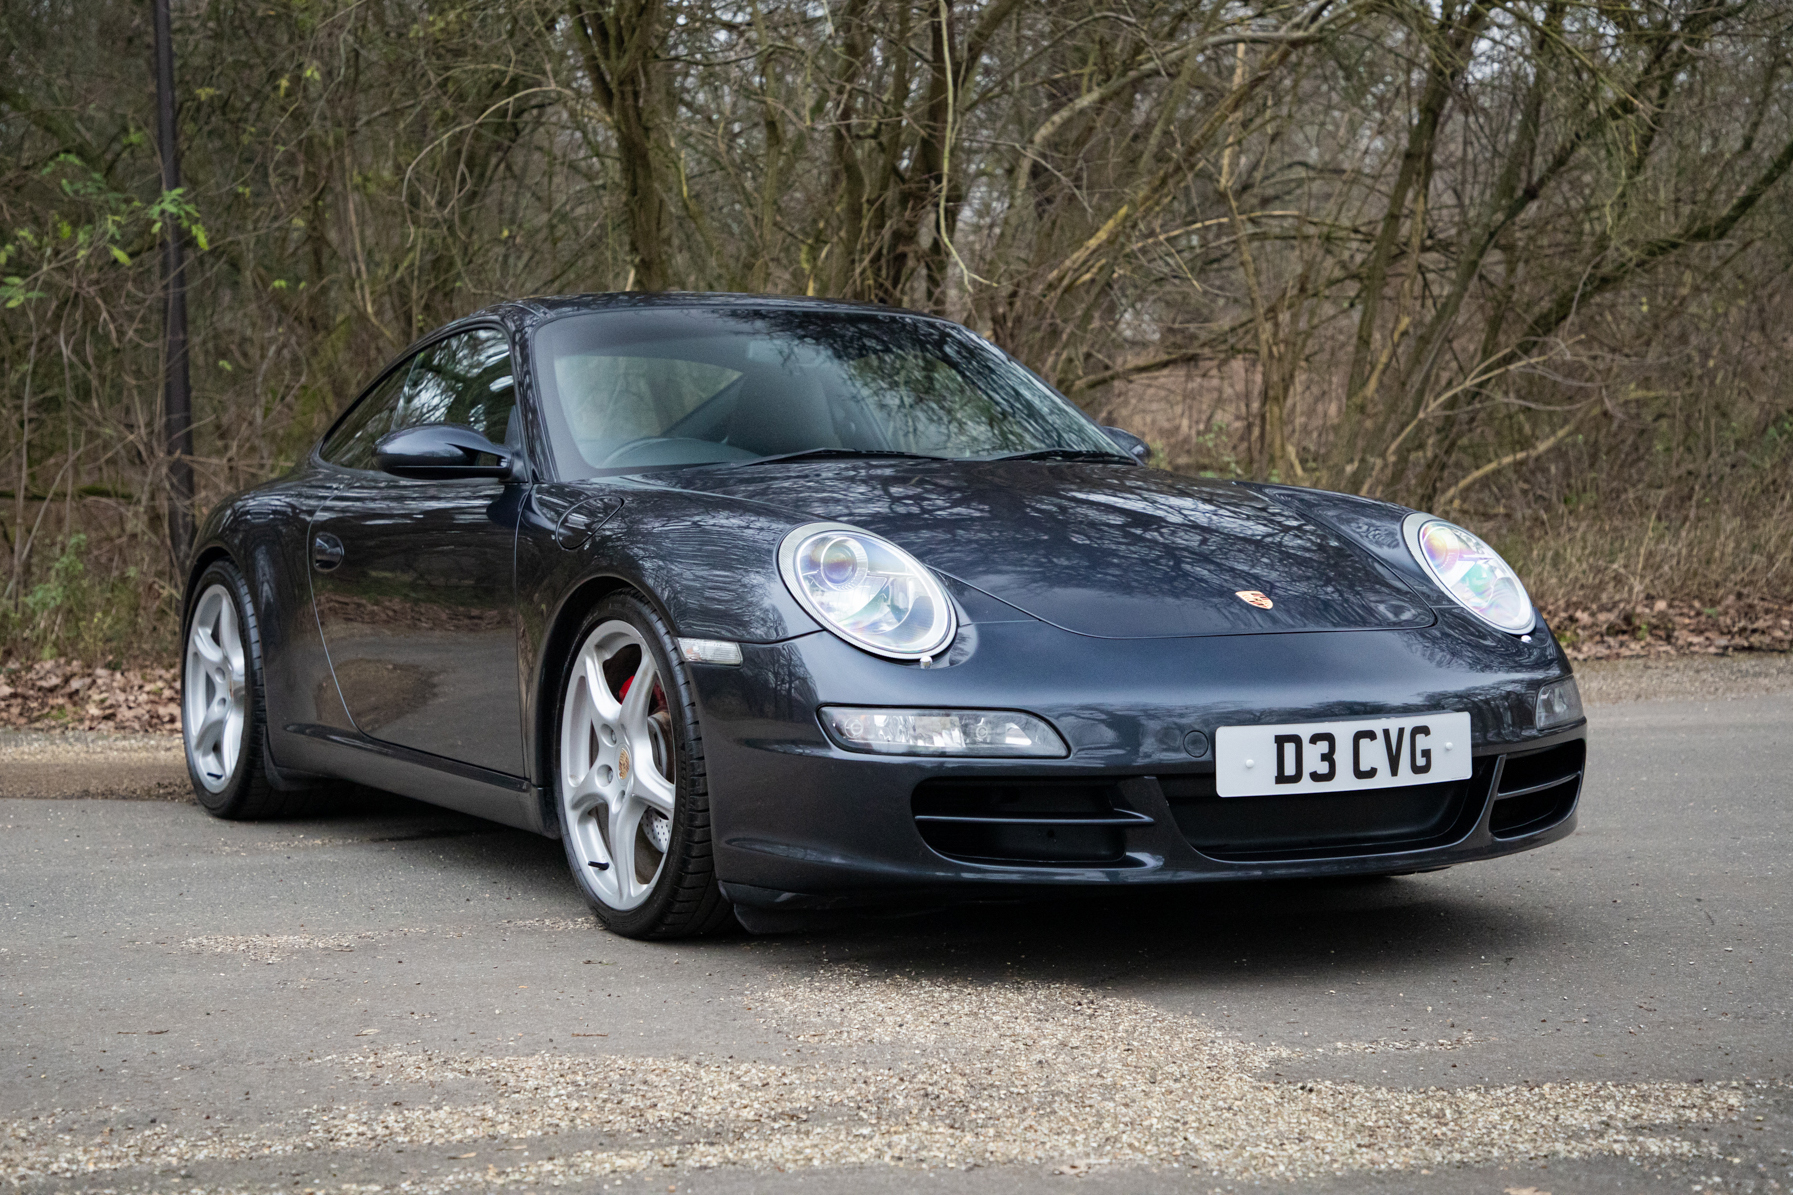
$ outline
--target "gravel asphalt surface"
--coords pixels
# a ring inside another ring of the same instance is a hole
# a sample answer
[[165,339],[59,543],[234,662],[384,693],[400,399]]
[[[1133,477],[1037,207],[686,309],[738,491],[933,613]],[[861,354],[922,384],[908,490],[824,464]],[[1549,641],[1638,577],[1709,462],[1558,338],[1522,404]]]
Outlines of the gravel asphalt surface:
[[7,733],[0,742],[0,1184],[36,1191],[865,1191],[1478,1191],[1494,1193],[1793,1190],[1793,782],[1793,671],[1783,657],[1581,668],[1592,706],[1591,772],[1576,836],[1531,854],[1397,880],[1210,888],[1181,895],[964,909],[794,936],[651,946],[595,929],[566,879],[559,844],[402,800],[367,795],[333,818],[258,824],[219,823],[178,799],[178,754],[162,739]]

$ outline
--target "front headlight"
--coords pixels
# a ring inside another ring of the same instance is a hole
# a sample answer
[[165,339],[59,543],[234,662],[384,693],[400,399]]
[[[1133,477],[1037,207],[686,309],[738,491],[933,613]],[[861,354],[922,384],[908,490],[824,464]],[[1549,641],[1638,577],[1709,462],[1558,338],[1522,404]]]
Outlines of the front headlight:
[[912,661],[934,655],[951,642],[957,630],[954,609],[942,586],[930,572],[906,552],[873,534],[844,524],[814,523],[795,528],[782,541],[777,555],[781,576],[797,601],[826,628],[857,647],[888,658]]
[[1429,515],[1417,513],[1408,516],[1403,524],[1403,534],[1411,553],[1431,578],[1459,604],[1496,629],[1516,635],[1528,634],[1536,624],[1535,612],[1524,587],[1506,561],[1477,536],[1456,525]]

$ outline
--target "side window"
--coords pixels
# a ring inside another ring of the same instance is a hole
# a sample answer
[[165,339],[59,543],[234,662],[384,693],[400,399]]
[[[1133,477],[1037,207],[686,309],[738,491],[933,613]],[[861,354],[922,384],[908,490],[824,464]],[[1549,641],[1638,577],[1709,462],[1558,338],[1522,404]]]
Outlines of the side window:
[[519,447],[521,439],[515,415],[515,387],[506,335],[495,329],[477,329],[444,340],[420,354],[411,370],[388,432],[428,423],[466,424],[496,443]]
[[320,453],[324,460],[343,467],[370,470],[375,468],[375,446],[378,440],[393,429],[393,417],[413,362],[406,362],[396,367],[354,406],[321,447]]

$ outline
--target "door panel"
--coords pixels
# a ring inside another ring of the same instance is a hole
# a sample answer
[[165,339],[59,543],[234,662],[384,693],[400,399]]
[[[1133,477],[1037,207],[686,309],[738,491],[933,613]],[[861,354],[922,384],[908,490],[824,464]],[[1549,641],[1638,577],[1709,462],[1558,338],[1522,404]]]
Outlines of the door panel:
[[342,700],[358,730],[370,736],[513,775],[522,772],[513,581],[516,487],[476,481],[422,482],[393,479],[352,484],[337,493],[313,521],[313,541],[330,536],[341,544],[341,562],[325,573],[313,561],[313,582],[319,621]]
[[[370,737],[503,773],[520,776],[524,772],[518,672],[514,560],[518,508],[528,487],[485,480],[411,481],[358,469],[319,511],[312,523],[308,554],[317,616],[341,698],[356,728]],[[417,356],[389,423],[382,420],[380,433],[426,422],[462,422],[502,439],[514,425],[508,351],[501,333],[480,331],[449,339]]]

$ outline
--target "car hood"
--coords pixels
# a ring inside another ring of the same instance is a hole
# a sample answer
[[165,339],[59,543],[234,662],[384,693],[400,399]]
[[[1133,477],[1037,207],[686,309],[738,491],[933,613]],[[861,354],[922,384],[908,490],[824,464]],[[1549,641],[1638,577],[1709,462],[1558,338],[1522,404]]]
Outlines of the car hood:
[[[798,462],[657,472],[649,484],[743,500],[779,509],[793,519],[847,522],[884,536],[929,566],[1044,621],[1083,635],[1130,638],[1429,626],[1435,618],[1426,602],[1384,565],[1321,523],[1242,486],[1121,465],[1031,461],[942,462],[890,460]],[[1238,595],[1257,590],[1274,604],[1263,610]]]

